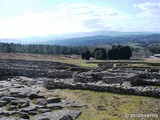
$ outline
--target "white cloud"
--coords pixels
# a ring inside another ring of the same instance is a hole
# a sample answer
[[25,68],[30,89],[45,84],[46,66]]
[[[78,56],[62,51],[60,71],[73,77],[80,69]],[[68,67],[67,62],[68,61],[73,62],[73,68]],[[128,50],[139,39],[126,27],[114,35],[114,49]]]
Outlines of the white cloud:
[[111,29],[112,25],[115,21],[122,21],[126,19],[124,14],[121,13],[109,8],[104,8],[98,7],[94,5],[84,4],[76,4],[72,3],[74,4],[62,4],[56,7],[55,7],[54,11],[46,11],[42,13],[37,14],[30,12],[16,18],[6,20],[0,19],[0,31],[1,35],[0,37],[21,37],[35,35],[42,35],[58,33],[66,33],[94,31],[94,30]]
[[[151,2],[148,2],[144,3],[136,4],[133,6],[139,10],[141,11],[137,14],[137,20],[139,20],[139,22],[140,23],[136,24],[137,28],[139,27],[139,29],[143,29],[147,31],[160,31],[160,21],[159,23],[160,19],[160,2],[155,3]],[[140,26],[137,26],[138,25]]]
[[[74,3],[70,4],[62,4],[55,7],[53,11],[45,11],[41,13],[35,13],[29,12],[15,18],[9,19],[0,19],[0,38],[8,37],[12,38],[30,36],[37,36],[51,34],[66,33],[83,32],[101,30],[129,31],[133,28],[135,29],[136,27],[132,27],[136,24],[133,20],[131,15],[120,12],[111,8],[99,7],[94,5],[88,4],[79,4]],[[149,10],[145,7],[149,5],[137,5],[136,7],[143,10],[143,11],[147,11],[147,13],[152,12],[146,10]],[[144,22],[141,22],[141,24],[140,25]]]
[[160,19],[160,2],[156,3],[152,3],[146,2],[148,3],[143,3],[134,5],[134,7],[138,8],[140,10],[141,10],[140,16],[141,15],[143,17],[159,17]]
[[114,22],[118,22],[117,23],[125,20],[129,18],[128,17],[126,14],[122,13],[119,12],[113,9],[109,8],[98,7],[93,5],[85,4],[66,4],[58,7],[61,8],[61,12],[66,14],[63,16],[69,18],[71,20],[76,21],[82,25],[84,29],[85,27],[87,31],[88,30],[96,30],[103,29],[111,27]]

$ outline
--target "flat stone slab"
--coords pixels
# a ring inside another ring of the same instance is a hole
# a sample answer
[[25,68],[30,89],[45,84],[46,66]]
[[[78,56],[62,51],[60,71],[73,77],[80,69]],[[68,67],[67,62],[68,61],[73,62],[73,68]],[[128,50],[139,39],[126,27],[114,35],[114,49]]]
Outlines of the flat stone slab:
[[58,97],[52,97],[47,99],[47,103],[57,103],[61,102],[61,99]]
[[61,111],[51,112],[46,113],[38,115],[37,115],[30,119],[33,120],[72,120],[77,118],[81,113],[80,111],[74,110],[59,110]]
[[[80,112],[71,110],[71,111],[66,110],[62,111],[57,111],[67,107],[62,101],[61,98],[57,97],[52,97],[56,95],[53,94],[43,86],[43,78],[50,77],[50,79],[57,78],[72,78],[73,71],[72,71],[68,68],[72,67],[76,67],[74,65],[70,65],[52,62],[23,61],[11,60],[13,61],[7,60],[0,60],[0,120],[17,120],[30,119],[30,115],[31,116],[38,120],[45,117],[49,119],[62,120],[72,120],[72,119],[77,117]],[[56,110],[56,112],[52,112],[52,110]],[[48,99],[48,95],[49,93],[50,97]],[[47,117],[49,115],[51,117]]]
[[52,104],[48,104],[47,107],[48,108],[56,110],[58,109],[62,109],[64,107],[63,104],[59,103],[50,103]]

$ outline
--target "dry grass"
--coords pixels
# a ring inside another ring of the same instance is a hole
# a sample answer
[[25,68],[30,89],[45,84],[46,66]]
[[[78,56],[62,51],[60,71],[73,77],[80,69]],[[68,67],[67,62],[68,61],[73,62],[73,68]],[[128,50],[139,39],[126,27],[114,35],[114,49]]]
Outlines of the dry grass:
[[49,54],[51,55],[41,54],[35,54],[19,53],[0,53],[0,59],[10,59],[23,60],[27,60],[42,61],[49,61],[58,62],[70,64],[81,66],[86,67],[97,67],[97,64],[90,64],[86,63],[86,60],[83,60],[79,57],[81,56],[73,56],[57,55],[53,55]]
[[[60,96],[67,99],[78,101],[78,102],[86,104],[89,107],[83,108],[77,108],[77,109],[82,111],[82,112],[81,116],[76,119],[79,120],[123,120],[128,119],[124,117],[125,113],[130,114],[143,114],[149,114],[154,113],[160,115],[159,113],[160,107],[160,100],[155,98],[149,97],[145,97],[129,95],[122,95],[105,92],[98,92],[86,90],[70,90],[66,89],[68,90],[62,90],[59,92],[59,96]],[[147,120],[159,120],[159,118],[145,118],[143,119]],[[135,118],[132,120],[139,120],[144,118],[142,118]]]
[[[96,67],[98,66],[97,63],[106,62],[132,62],[130,63],[134,62],[141,63],[145,62],[156,63],[160,63],[160,59],[156,58],[158,59],[153,59],[137,60],[106,60],[108,61],[104,60],[96,60],[92,59],[88,61],[84,60],[81,59],[80,56],[72,55],[68,56],[62,55],[55,55],[49,54],[51,55],[41,54],[35,54],[19,53],[0,53],[0,59],[10,59],[27,60],[44,61],[48,61],[59,62],[63,63],[72,64],[85,67]],[[134,66],[137,66],[142,67],[146,65],[142,64],[142,65],[140,64],[138,64]]]
[[145,62],[158,63],[160,63],[160,58],[149,58],[145,59]]

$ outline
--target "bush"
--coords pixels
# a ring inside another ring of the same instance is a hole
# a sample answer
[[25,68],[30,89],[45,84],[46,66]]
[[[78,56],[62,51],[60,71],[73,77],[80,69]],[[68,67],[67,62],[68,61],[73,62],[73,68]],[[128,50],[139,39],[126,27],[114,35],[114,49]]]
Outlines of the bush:
[[95,48],[94,50],[94,54],[93,54],[95,59],[104,60],[106,60],[107,56],[106,50],[103,48]]
[[113,44],[112,49],[111,48],[108,52],[108,59],[116,59],[114,60],[123,59],[130,59],[131,55],[132,57],[132,52],[130,47],[128,46],[124,46],[120,45],[116,46],[114,45]]
[[91,54],[89,50],[86,50],[86,51],[82,53],[81,58],[84,59],[89,60],[91,56]]

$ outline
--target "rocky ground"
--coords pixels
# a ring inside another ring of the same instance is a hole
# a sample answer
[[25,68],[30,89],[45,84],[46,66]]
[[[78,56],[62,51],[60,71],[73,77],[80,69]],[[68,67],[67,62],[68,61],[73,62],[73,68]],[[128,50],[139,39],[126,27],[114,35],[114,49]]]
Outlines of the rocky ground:
[[[81,103],[83,102],[73,100],[66,97],[59,96],[58,92],[62,92],[62,89],[81,89],[97,91],[105,91],[115,93],[134,95],[139,95],[160,98],[160,73],[159,69],[155,70],[146,69],[142,69],[136,70],[131,68],[129,69],[113,69],[97,68],[95,69],[78,67],[73,65],[59,63],[53,62],[34,61],[16,60],[0,60],[0,120],[17,120],[21,119],[40,120],[72,120],[78,118],[82,113],[81,109],[76,108],[87,108],[89,104]],[[97,106],[97,110],[103,110],[103,106]],[[156,112],[160,110],[155,110]],[[89,99],[87,95],[87,99]]]
[[50,94],[51,92],[43,87],[43,82],[41,78],[35,78],[37,79],[18,76],[16,77],[5,78],[0,81],[0,116],[0,120],[8,120],[21,119],[42,120],[71,120],[76,118],[82,113],[79,111],[66,109],[68,108],[73,107],[85,107],[85,105],[80,104],[70,100],[64,99],[62,99],[58,96],[54,96],[54,94],[52,90],[52,95]]

